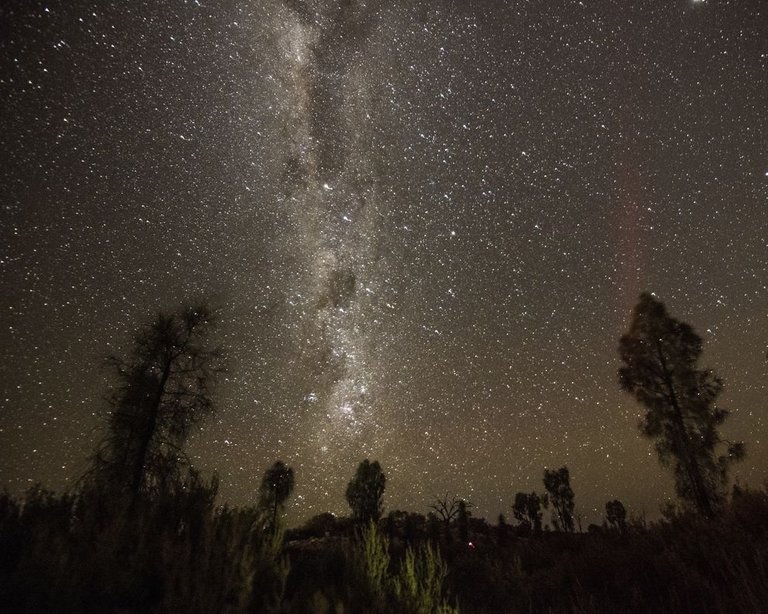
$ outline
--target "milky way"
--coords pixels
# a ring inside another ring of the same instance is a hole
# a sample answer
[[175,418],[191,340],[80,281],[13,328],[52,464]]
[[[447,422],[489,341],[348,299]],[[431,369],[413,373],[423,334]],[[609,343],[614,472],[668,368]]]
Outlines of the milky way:
[[296,469],[297,487],[290,511],[292,523],[324,510],[345,513],[344,489],[360,459],[378,458],[388,476],[385,506],[425,512],[433,495],[447,492],[471,499],[479,516],[508,512],[516,491],[539,489],[544,468],[569,465],[579,514],[593,522],[606,500],[620,498],[631,512],[654,514],[672,491],[670,478],[636,428],[641,409],[617,388],[617,345],[639,291],[652,290],[705,338],[704,361],[725,380],[724,405],[733,411],[725,436],[746,440],[749,458],[735,470],[738,480],[758,485],[768,474],[766,405],[768,318],[768,16],[762,1],[563,2],[295,0],[99,4],[85,0],[36,5],[20,1],[1,3],[0,223],[0,479],[15,493],[38,481],[62,490],[76,480],[103,427],[111,381],[102,357],[130,348],[131,334],[156,311],[205,296],[222,307],[220,334],[232,367],[217,391],[218,411],[190,440],[190,456],[205,473],[220,472],[222,502],[253,503],[262,472],[278,457]]
[[292,244],[301,246],[302,268],[306,273],[298,286],[290,288],[292,313],[288,316],[303,320],[293,341],[309,376],[300,384],[305,388],[303,424],[295,445],[300,448],[307,445],[308,466],[321,466],[326,473],[331,469],[324,457],[349,460],[346,449],[360,454],[359,438],[363,430],[375,429],[375,410],[369,398],[370,375],[374,370],[369,353],[366,320],[369,304],[379,282],[372,252],[376,218],[376,184],[366,144],[366,120],[370,118],[363,60],[367,35],[373,25],[373,9],[353,3],[326,3],[313,10],[307,3],[292,1],[282,44],[288,77],[285,106],[291,150],[285,162],[283,203],[297,220],[296,235]]

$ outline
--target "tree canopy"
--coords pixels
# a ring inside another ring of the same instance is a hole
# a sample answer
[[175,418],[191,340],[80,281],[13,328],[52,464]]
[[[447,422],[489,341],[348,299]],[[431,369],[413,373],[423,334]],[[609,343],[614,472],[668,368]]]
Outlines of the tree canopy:
[[568,532],[574,532],[575,529],[573,512],[574,508],[574,492],[570,484],[570,476],[568,467],[564,466],[556,470],[545,470],[543,482],[546,489],[549,495],[549,499],[554,509],[553,518],[553,522],[558,529]]
[[260,504],[262,508],[270,510],[272,515],[271,521],[273,527],[276,525],[278,509],[283,505],[293,491],[295,482],[293,469],[289,467],[282,461],[278,460],[265,472],[260,488]]
[[370,462],[366,459],[359,464],[355,475],[348,485],[346,491],[346,498],[353,512],[353,517],[357,520],[366,522],[371,520],[378,521],[382,513],[382,499],[386,481],[386,477],[377,461]]
[[134,346],[126,358],[110,357],[109,363],[116,372],[118,384],[110,398],[112,409],[108,419],[107,431],[94,456],[90,475],[100,487],[113,489],[134,497],[169,489],[178,482],[182,469],[189,466],[183,447],[193,427],[214,410],[212,391],[217,375],[223,370],[222,350],[209,342],[210,331],[217,321],[213,310],[205,305],[180,309],[172,313],[161,313],[135,336]]
[[605,518],[608,525],[618,530],[623,534],[626,530],[626,519],[627,515],[626,510],[622,502],[617,499],[615,499],[605,503]]
[[517,492],[515,498],[512,509],[514,517],[521,525],[538,534],[542,529],[542,508],[548,508],[548,498],[546,494],[540,495],[534,492],[529,493]]

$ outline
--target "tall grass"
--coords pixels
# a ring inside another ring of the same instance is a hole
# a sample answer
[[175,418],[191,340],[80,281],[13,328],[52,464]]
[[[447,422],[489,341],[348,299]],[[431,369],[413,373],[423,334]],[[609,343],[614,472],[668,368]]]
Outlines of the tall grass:
[[366,606],[380,612],[401,612],[405,614],[449,614],[458,613],[458,609],[450,606],[444,595],[444,583],[447,573],[447,568],[438,551],[432,548],[430,544],[424,543],[415,548],[408,546],[404,557],[395,566],[389,554],[389,540],[380,533],[376,525],[372,521],[362,532],[353,548],[350,561],[358,571],[360,583],[364,586],[360,593],[367,595]]
[[214,507],[215,486],[195,482],[169,495],[140,501],[127,512],[91,493],[59,497],[40,489],[32,489],[22,503],[3,493],[0,498],[0,602],[12,612],[239,612],[276,610],[281,602],[289,569],[282,553],[282,530],[265,532],[264,514],[259,510]]

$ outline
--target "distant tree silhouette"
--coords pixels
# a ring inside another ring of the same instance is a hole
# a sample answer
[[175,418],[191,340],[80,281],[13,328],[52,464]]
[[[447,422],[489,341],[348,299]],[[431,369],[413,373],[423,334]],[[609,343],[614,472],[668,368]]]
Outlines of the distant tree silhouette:
[[509,525],[507,524],[505,516],[503,514],[499,514],[498,518],[497,535],[497,543],[501,548],[507,545],[509,541]]
[[458,529],[460,540],[465,543],[469,540],[469,518],[472,513],[468,510],[473,506],[463,499],[458,502],[458,512],[456,518],[456,522]]
[[382,513],[382,499],[386,481],[386,477],[377,461],[371,462],[367,458],[359,464],[354,477],[348,484],[345,495],[353,513],[353,518],[358,521],[367,522],[371,520],[378,521]]
[[607,523],[612,527],[624,533],[626,529],[626,518],[627,514],[624,505],[618,500],[613,500],[605,503],[605,515]]
[[460,505],[463,500],[454,495],[450,499],[447,493],[441,498],[436,496],[434,502],[428,506],[431,508],[443,522],[446,539],[451,539],[450,523],[457,518],[460,512]]
[[450,522],[458,515],[458,507],[460,499],[458,497],[454,496],[449,499],[447,493],[441,498],[436,496],[434,502],[428,506],[435,512],[443,522]]
[[[621,387],[635,397],[647,410],[640,427],[642,434],[656,441],[655,446],[662,464],[673,468],[677,495],[705,515],[712,515],[722,502],[729,468],[732,463],[744,457],[744,444],[728,442],[721,437],[717,428],[727,419],[729,412],[714,405],[723,387],[721,380],[710,370],[696,368],[702,349],[702,340],[689,325],[669,316],[664,304],[648,293],[643,293],[634,309],[629,332],[620,339],[619,351],[623,366],[618,370]],[[717,450],[724,448],[724,453],[719,456]]]
[[214,410],[212,388],[217,376],[223,369],[222,350],[210,345],[209,334],[216,321],[215,313],[206,304],[191,308],[185,308],[173,313],[160,313],[151,324],[137,334],[133,348],[127,358],[110,357],[109,362],[116,371],[119,384],[110,400],[112,407],[106,435],[98,447],[93,459],[92,469],[86,477],[95,481],[98,486],[129,495],[134,501],[141,493],[150,494],[164,491],[176,485],[180,478],[182,469],[190,466],[182,449],[193,427]]
[[393,539],[397,536],[402,536],[406,543],[410,544],[419,538],[423,536],[427,521],[426,517],[421,514],[399,510],[391,510],[387,515],[383,523],[383,528],[389,539]]
[[260,489],[260,504],[263,509],[268,509],[272,512],[271,527],[276,527],[278,509],[282,506],[289,497],[294,488],[294,474],[293,469],[285,465],[282,461],[278,460],[264,473]]
[[556,529],[562,530],[568,532],[574,532],[574,493],[570,485],[570,478],[568,468],[564,466],[556,470],[545,470],[543,482],[546,489],[549,495],[549,500],[552,504],[554,509],[553,519]]
[[423,514],[412,512],[406,514],[404,521],[404,537],[407,544],[411,544],[424,537],[427,519]]
[[437,516],[434,512],[430,511],[427,515],[427,534],[429,539],[433,542],[438,542],[440,538],[440,521]]
[[512,509],[515,519],[524,526],[536,533],[540,533],[542,529],[542,509],[548,508],[548,498],[546,494],[540,495],[534,492],[528,493],[518,492],[515,496],[515,500]]

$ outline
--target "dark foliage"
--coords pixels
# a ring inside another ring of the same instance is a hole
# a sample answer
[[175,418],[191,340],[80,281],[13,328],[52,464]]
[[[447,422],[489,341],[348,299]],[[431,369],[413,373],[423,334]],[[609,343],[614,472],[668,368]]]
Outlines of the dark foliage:
[[[550,532],[499,542],[501,524],[494,535],[478,518],[467,527],[471,544],[441,541],[440,552],[426,550],[427,531],[418,514],[401,513],[392,541],[378,533],[354,536],[342,520],[323,515],[310,523],[330,533],[320,539],[299,536],[283,545],[281,530],[275,537],[269,529],[270,518],[258,509],[215,508],[216,482],[207,484],[192,476],[179,491],[152,499],[142,498],[135,515],[94,522],[98,509],[88,495],[56,496],[37,487],[22,500],[0,495],[0,601],[8,612],[335,612],[448,612],[445,595],[454,595],[464,612],[676,612],[759,612],[768,601],[768,492],[739,488],[715,520],[683,511],[650,526],[629,520],[625,532],[599,530],[587,534]],[[416,527],[409,542],[405,540],[409,516]]]
[[627,516],[625,506],[618,500],[613,500],[605,503],[605,518],[608,525],[622,533],[626,532],[626,518]]
[[278,460],[264,474],[260,488],[260,508],[271,511],[271,527],[276,527],[278,510],[283,506],[293,491],[295,482],[293,469],[285,465],[282,461]]
[[378,521],[382,513],[382,499],[386,481],[386,477],[377,461],[371,462],[367,458],[359,464],[353,479],[349,483],[346,490],[346,498],[352,510],[354,520],[366,523],[371,520]]
[[509,542],[509,527],[503,514],[499,514],[498,518],[497,533],[496,531],[497,539],[497,544],[501,549],[507,546]]
[[546,494],[540,495],[534,492],[528,493],[518,492],[516,494],[512,509],[515,518],[519,524],[519,532],[523,534],[532,532],[540,533],[542,529],[542,510],[548,507],[548,498]]
[[458,527],[460,540],[466,542],[467,540],[467,531],[468,521],[472,504],[455,496],[449,497],[447,493],[442,497],[436,497],[433,503],[429,507],[436,516],[442,521],[444,533],[444,538],[449,541],[452,540],[451,523],[455,521]]
[[708,519],[687,513],[650,525],[628,521],[625,536],[613,531],[597,531],[589,533],[547,533],[511,541],[503,547],[472,535],[476,549],[461,548],[458,544],[450,545],[444,553],[450,571],[447,578],[448,588],[457,597],[462,613],[585,612],[634,612],[672,614],[700,613],[763,612],[768,601],[768,491],[745,491],[723,509],[717,519]]
[[205,304],[173,313],[162,313],[149,325],[137,334],[131,353],[127,358],[110,357],[109,362],[116,372],[118,384],[110,399],[112,410],[108,418],[107,431],[93,458],[92,467],[83,481],[84,487],[97,489],[119,504],[127,499],[131,502],[142,494],[153,496],[173,489],[189,465],[183,447],[193,427],[213,411],[212,387],[223,368],[222,350],[210,344],[209,334],[216,321],[215,313]]
[[214,612],[239,612],[268,606],[281,600],[286,569],[280,555],[281,534],[276,538],[266,532],[264,515],[253,509],[214,508],[217,481],[205,484],[193,473],[177,490],[151,498],[141,497],[135,503],[132,514],[99,518],[102,504],[91,492],[59,497],[39,489],[31,490],[22,502],[5,495],[0,499],[0,540],[8,547],[1,550],[0,602],[8,612]]
[[464,500],[460,500],[458,506],[458,511],[456,519],[456,524],[461,542],[466,543],[469,541],[469,518],[471,513],[468,509],[472,506]]
[[565,466],[555,470],[545,470],[543,482],[549,496],[548,497],[554,509],[552,521],[556,529],[572,533],[575,529],[573,512],[574,508],[574,493],[570,485],[570,477],[569,470]]
[[698,368],[697,363],[702,351],[702,340],[689,325],[669,316],[663,303],[644,292],[634,310],[629,332],[620,339],[619,352],[623,365],[618,372],[622,388],[633,395],[647,410],[640,427],[644,435],[655,440],[660,461],[673,469],[677,493],[682,500],[692,505],[702,514],[712,516],[724,500],[724,490],[730,465],[744,456],[744,443],[724,441],[718,430],[729,415],[728,411],[715,406],[723,387],[722,382],[711,370]]

